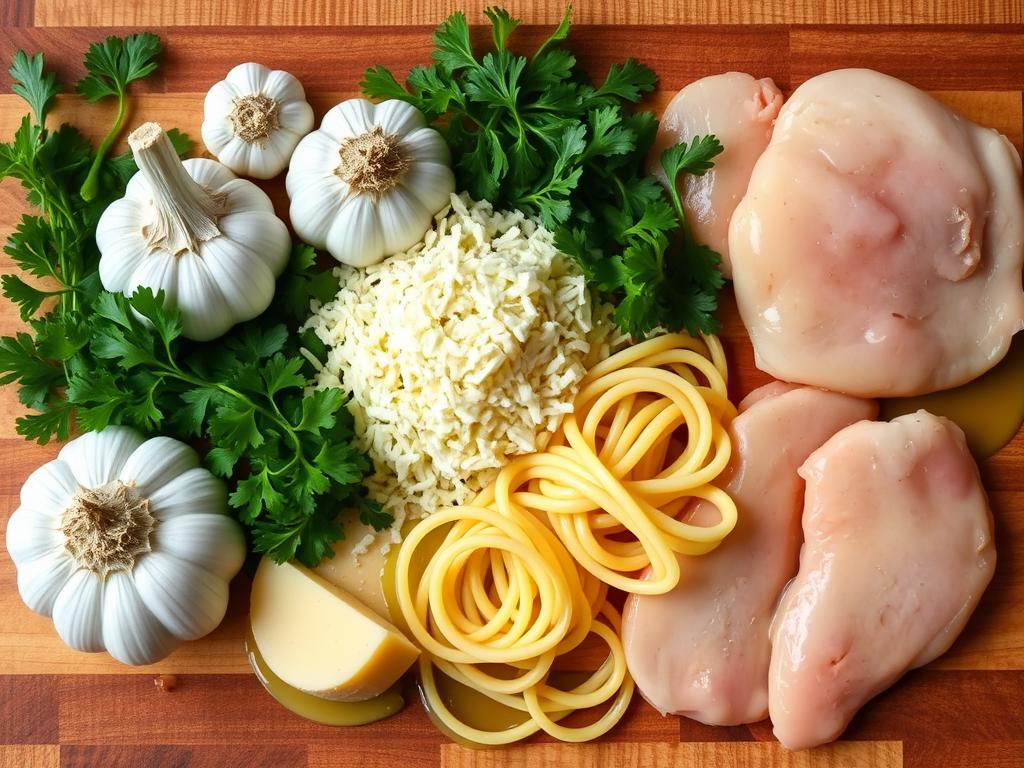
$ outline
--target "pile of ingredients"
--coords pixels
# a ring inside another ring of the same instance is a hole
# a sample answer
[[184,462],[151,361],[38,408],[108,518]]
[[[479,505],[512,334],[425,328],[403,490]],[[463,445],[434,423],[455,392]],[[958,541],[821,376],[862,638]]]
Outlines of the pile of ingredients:
[[[462,12],[434,31],[434,62],[413,68],[404,85],[380,65],[366,70],[361,97],[330,108],[319,125],[295,76],[247,62],[208,91],[201,134],[210,157],[182,159],[194,146],[185,134],[146,122],[127,133],[128,153],[110,155],[122,132],[130,84],[154,72],[161,45],[151,33],[109,38],[89,47],[77,92],[90,101],[116,97],[119,117],[97,150],[70,124],[45,125],[60,86],[40,55],[17,54],[9,72],[30,110],[0,154],[0,176],[19,179],[39,213],[24,215],[5,250],[33,283],[5,274],[1,289],[18,307],[27,330],[0,340],[0,384],[15,384],[28,413],[16,425],[27,440],[68,442],[26,480],[6,532],[22,598],[75,650],[107,652],[125,664],[150,664],[217,627],[226,613],[229,584],[253,553],[248,654],[260,681],[288,709],[324,723],[349,726],[386,718],[403,707],[403,679],[411,669],[433,721],[453,739],[475,745],[505,745],[541,731],[568,742],[596,739],[617,725],[637,691],[656,709],[719,726],[771,720],[780,743],[797,750],[836,740],[859,709],[907,672],[942,655],[963,629],[994,573],[993,517],[964,429],[910,400],[986,377],[1024,326],[1024,197],[1018,153],[1002,135],[969,122],[908,84],[866,69],[829,72],[807,80],[786,101],[774,82],[735,72],[704,78],[680,90],[659,120],[637,105],[657,84],[654,73],[631,58],[591,83],[566,47],[570,14],[528,58],[506,47],[518,23],[502,9],[487,9],[493,48],[478,57]],[[777,378],[734,405],[716,311],[728,278],[759,369]],[[288,224],[255,182],[286,173]],[[989,451],[1014,436],[1016,420]]]

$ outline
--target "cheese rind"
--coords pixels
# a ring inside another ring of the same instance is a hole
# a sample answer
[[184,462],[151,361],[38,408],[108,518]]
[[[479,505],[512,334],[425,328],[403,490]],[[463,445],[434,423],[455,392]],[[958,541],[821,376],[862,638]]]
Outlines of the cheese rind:
[[257,569],[251,593],[250,616],[254,640],[268,666],[287,684],[322,698],[344,701],[363,701],[383,693],[405,672],[420,652],[400,631],[338,587],[312,571],[294,563],[277,564],[265,557]]

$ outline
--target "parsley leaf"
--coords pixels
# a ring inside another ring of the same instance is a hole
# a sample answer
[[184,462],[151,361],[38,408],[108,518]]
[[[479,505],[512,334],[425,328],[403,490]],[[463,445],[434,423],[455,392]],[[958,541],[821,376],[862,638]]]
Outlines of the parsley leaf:
[[[617,305],[613,318],[623,330],[638,338],[657,328],[705,333],[717,328],[713,315],[722,281],[716,267],[718,255],[693,243],[676,190],[666,191],[644,168],[656,135],[657,121],[652,113],[631,108],[657,85],[654,72],[634,59],[612,64],[599,85],[592,85],[578,68],[575,56],[560,45],[570,34],[570,11],[530,58],[515,54],[507,45],[520,22],[503,9],[490,7],[483,12],[492,25],[492,49],[479,56],[474,52],[465,15],[457,11],[434,31],[434,65],[413,68],[404,86],[381,65],[367,70],[361,86],[366,97],[404,100],[420,109],[446,140],[455,160],[458,187],[501,208],[519,208],[555,231],[557,247],[574,257],[593,288]],[[710,135],[669,151],[665,158],[673,181],[681,173],[704,174],[721,147]]]
[[161,40],[153,33],[139,33],[123,38],[109,36],[103,42],[93,43],[85,54],[84,63],[88,73],[76,86],[77,92],[91,102],[110,96],[122,97],[131,82],[147,76],[156,69],[155,57],[161,52]]
[[44,73],[44,59],[41,53],[30,57],[23,51],[17,50],[9,71],[13,81],[12,91],[23,98],[30,106],[35,115],[36,122],[41,126],[45,124],[45,119],[55,97],[61,89],[56,80],[56,76],[53,72]]

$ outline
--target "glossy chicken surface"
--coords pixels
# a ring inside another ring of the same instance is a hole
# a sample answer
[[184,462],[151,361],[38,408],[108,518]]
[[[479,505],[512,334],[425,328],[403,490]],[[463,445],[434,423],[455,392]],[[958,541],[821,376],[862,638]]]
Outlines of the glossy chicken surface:
[[814,77],[800,86],[780,112],[770,144],[755,165],[746,195],[734,212],[728,240],[738,307],[752,339],[758,367],[779,378],[863,396],[918,395],[964,383],[989,369],[1005,355],[1012,335],[1024,326],[1024,292],[1021,281],[1024,258],[1024,207],[1019,156],[1006,137],[968,121],[909,84],[870,70],[839,70]]
[[[681,714],[708,724],[729,725],[763,720],[768,710],[769,624],[783,586],[796,572],[801,538],[800,523],[804,484],[796,472],[805,459],[835,432],[859,420],[875,417],[876,403],[820,390],[775,382],[754,391],[741,405],[741,412],[730,426],[734,455],[726,474],[726,489],[738,505],[738,526],[714,552],[698,557],[681,557],[683,579],[671,593],[654,596],[630,596],[626,603],[623,633],[628,666],[642,694],[658,711]],[[696,510],[695,517],[712,510]]]
[[722,256],[722,273],[730,278],[731,271],[728,247],[728,230],[733,211],[745,193],[754,164],[769,142],[774,122],[783,103],[782,94],[771,79],[756,79],[746,73],[731,72],[700,79],[686,86],[677,93],[663,113],[656,142],[647,167],[667,185],[668,181],[659,160],[662,151],[675,144],[711,134],[717,136],[724,149],[714,160],[714,167],[702,176],[686,175],[679,180],[683,187],[680,191],[690,228],[697,242],[710,246]]
[[920,411],[886,422],[861,422],[842,430],[811,455],[799,471],[806,481],[800,571],[783,595],[772,628],[772,653],[769,677],[769,707],[776,737],[789,749],[809,748],[838,738],[860,707],[911,669],[922,666],[946,651],[962,630],[993,575],[995,563],[991,513],[974,461],[968,452],[961,429],[948,420]]

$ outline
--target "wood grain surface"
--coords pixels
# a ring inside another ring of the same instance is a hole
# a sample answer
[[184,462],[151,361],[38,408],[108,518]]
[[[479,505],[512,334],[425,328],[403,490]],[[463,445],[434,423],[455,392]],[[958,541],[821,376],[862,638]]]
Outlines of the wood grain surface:
[[[357,729],[332,729],[302,720],[276,705],[250,673],[241,647],[246,625],[248,582],[235,580],[227,619],[214,633],[151,667],[128,669],[103,654],[79,654],[60,644],[49,620],[28,612],[17,595],[15,571],[5,551],[0,554],[0,768],[100,767],[105,768],[308,768],[421,766],[670,766],[781,768],[933,766],[1024,767],[1024,437],[1020,436],[982,467],[995,511],[999,557],[996,576],[965,633],[946,656],[909,676],[867,706],[837,745],[794,755],[774,744],[769,723],[716,729],[685,719],[663,718],[637,698],[621,726],[598,744],[561,745],[544,736],[503,751],[476,751],[447,743],[414,700],[394,719]],[[815,74],[838,67],[867,66],[904,78],[980,122],[998,128],[1021,148],[1024,77],[1023,0],[815,1],[581,0],[570,44],[585,67],[599,77],[611,62],[635,55],[657,70],[662,81],[648,106],[659,110],[676,89],[699,77],[734,68],[773,78],[787,92]],[[0,3],[0,60],[7,62],[16,49],[42,50],[63,81],[71,84],[82,74],[81,57],[87,44],[109,33],[151,28],[164,38],[166,51],[160,73],[137,89],[130,123],[153,120],[199,135],[203,93],[236,63],[253,59],[300,77],[319,116],[340,99],[355,94],[364,68],[379,62],[400,73],[430,58],[429,28],[459,6],[477,23],[484,1],[409,0],[227,2],[223,0],[25,0]],[[19,488],[31,469],[54,456],[58,447],[27,444],[14,434],[14,419],[21,411],[12,390],[0,391],[0,526],[17,504]],[[749,344],[729,302],[723,312],[737,396],[768,379],[753,367]],[[114,108],[63,96],[51,121],[72,120],[94,140],[105,132]],[[505,4],[530,24],[549,24],[562,15],[559,0],[518,0]],[[6,237],[25,208],[21,189],[6,181],[0,185],[0,237]],[[0,94],[0,139],[9,138],[25,109],[19,98]],[[19,327],[13,306],[1,302],[0,333]],[[282,181],[264,184],[282,215],[287,210]],[[178,676],[174,690],[164,693],[152,681],[162,672]],[[524,48],[546,32],[529,26],[516,35]],[[0,272],[13,271],[9,261],[0,256]],[[7,95],[10,80],[0,76],[0,89]]]

